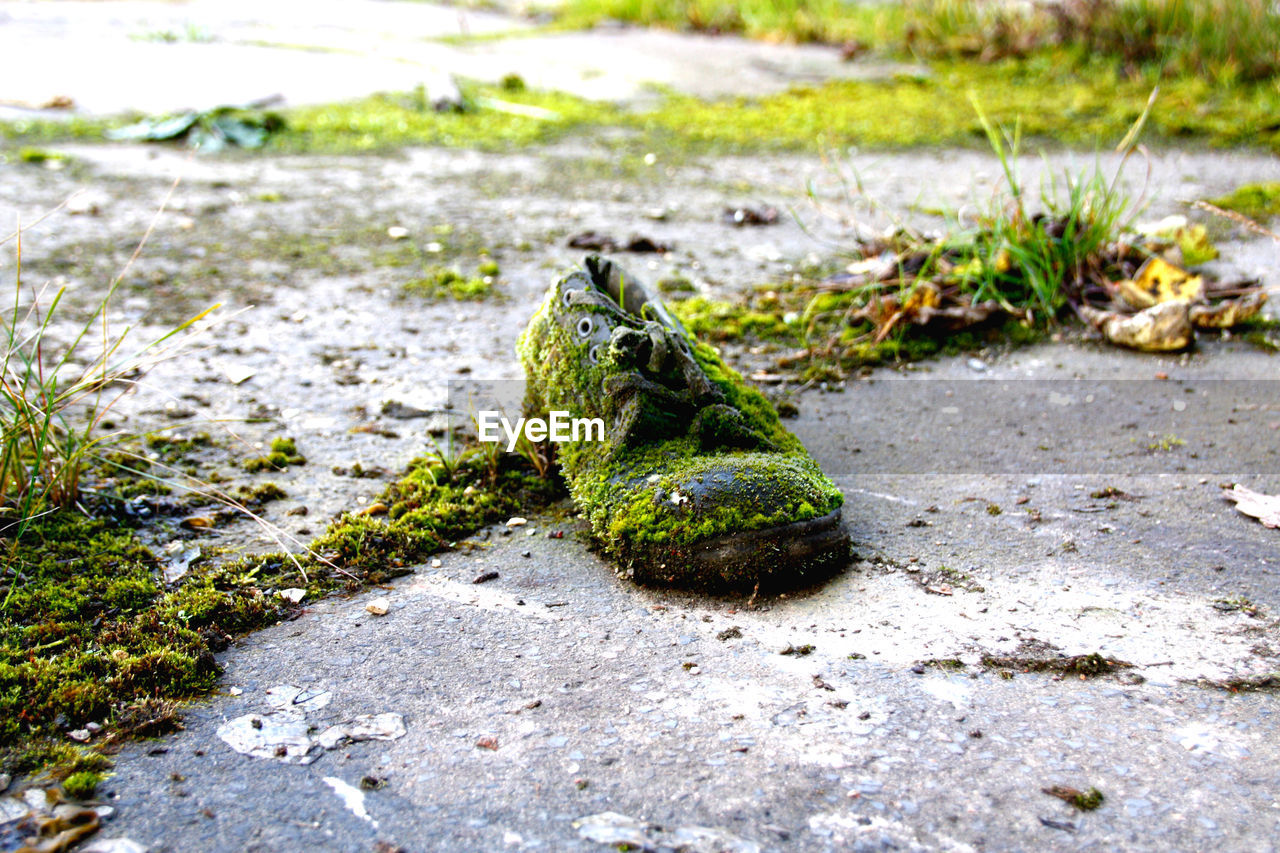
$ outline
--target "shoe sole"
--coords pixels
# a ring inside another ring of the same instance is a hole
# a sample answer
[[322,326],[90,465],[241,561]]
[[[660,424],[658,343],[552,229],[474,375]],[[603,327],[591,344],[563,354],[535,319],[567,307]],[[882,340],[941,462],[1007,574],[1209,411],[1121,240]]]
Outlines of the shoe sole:
[[743,533],[733,533],[710,538],[665,555],[652,563],[647,571],[636,567],[634,577],[640,583],[682,586],[703,589],[738,590],[796,588],[824,579],[845,566],[850,558],[850,538],[842,523],[842,511],[838,509],[824,516]]

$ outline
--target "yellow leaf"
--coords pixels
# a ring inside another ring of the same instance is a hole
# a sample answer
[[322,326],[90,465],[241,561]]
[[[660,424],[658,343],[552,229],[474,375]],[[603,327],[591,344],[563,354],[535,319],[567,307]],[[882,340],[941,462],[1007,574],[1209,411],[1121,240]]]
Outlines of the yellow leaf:
[[1230,328],[1257,314],[1266,300],[1267,294],[1263,291],[1257,291],[1234,299],[1226,299],[1211,306],[1205,305],[1193,305],[1190,310],[1190,319],[1194,325],[1201,328],[1222,329]]
[[919,282],[913,289],[902,307],[902,313],[912,316],[922,308],[935,308],[939,306],[941,301],[941,294],[938,288],[929,282]]
[[1189,344],[1193,334],[1189,314],[1189,306],[1186,301],[1174,300],[1149,307],[1132,316],[1098,310],[1088,306],[1081,306],[1080,311],[1082,316],[1099,330],[1110,342],[1118,345],[1149,352],[1163,352],[1181,350]]
[[1154,255],[1140,267],[1133,281],[1126,280],[1117,283],[1123,299],[1134,308],[1145,309],[1161,303],[1179,300],[1190,302],[1202,301],[1204,294],[1203,277],[1192,275]]

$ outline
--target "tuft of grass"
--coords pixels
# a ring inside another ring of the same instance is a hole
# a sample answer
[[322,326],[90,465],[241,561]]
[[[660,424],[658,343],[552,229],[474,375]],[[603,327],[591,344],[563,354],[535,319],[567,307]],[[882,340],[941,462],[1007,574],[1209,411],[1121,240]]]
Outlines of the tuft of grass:
[[[951,237],[939,247],[957,249],[953,264],[962,271],[958,277],[959,290],[975,304],[991,299],[1024,312],[1043,323],[1053,321],[1072,295],[1078,295],[1089,279],[1100,271],[1101,257],[1107,246],[1115,241],[1136,212],[1133,201],[1118,186],[1123,160],[1113,178],[1108,178],[1098,165],[1077,174],[1066,173],[1063,186],[1051,179],[1040,187],[1038,210],[1032,207],[1029,190],[1019,175],[1020,132],[994,127],[975,100],[974,107],[1006,179],[1006,188],[990,202],[975,231]],[[1135,137],[1146,116],[1140,116],[1127,140]]]
[[100,430],[113,405],[157,360],[173,356],[185,340],[184,335],[218,306],[207,309],[157,338],[135,346],[127,346],[129,328],[114,334],[109,319],[110,302],[128,267],[117,276],[86,319],[68,324],[60,308],[65,286],[48,297],[47,289],[24,288],[21,264],[21,228],[14,235],[17,264],[11,308],[0,314],[0,536],[16,526],[15,538],[42,511],[69,507],[79,498],[81,475],[87,465],[105,461],[106,450],[127,435]]
[[888,42],[901,26],[901,14],[892,6],[852,4],[838,0],[745,0],[739,3],[728,0],[569,0],[559,10],[561,24],[567,26],[592,26],[607,20],[718,34],[732,33],[774,41],[817,42]]
[[1208,78],[1223,82],[1268,80],[1280,73],[1280,8],[1268,0],[1064,0],[1044,4],[989,2],[983,0],[910,0],[906,3],[904,37],[908,49],[925,56],[958,56],[990,61],[1011,56],[1026,56],[1047,48],[1066,47],[1080,56],[1103,56],[1121,61],[1129,72],[1152,67],[1167,77]]

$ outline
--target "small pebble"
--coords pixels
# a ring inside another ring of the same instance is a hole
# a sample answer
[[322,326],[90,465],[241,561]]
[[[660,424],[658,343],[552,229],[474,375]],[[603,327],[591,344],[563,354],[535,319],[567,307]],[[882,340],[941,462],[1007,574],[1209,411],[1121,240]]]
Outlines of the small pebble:
[[526,518],[517,516],[509,519],[506,523],[506,527],[514,527],[523,526],[528,523]]
[[389,610],[389,602],[387,598],[383,597],[379,597],[368,602],[364,609],[369,613],[376,616],[383,616],[387,614]]

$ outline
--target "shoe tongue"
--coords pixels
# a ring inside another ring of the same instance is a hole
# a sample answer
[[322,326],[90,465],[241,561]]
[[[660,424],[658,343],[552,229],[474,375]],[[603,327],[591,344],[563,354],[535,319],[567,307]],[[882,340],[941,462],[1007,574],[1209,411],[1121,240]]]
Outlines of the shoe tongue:
[[586,257],[584,264],[594,285],[603,291],[626,312],[642,319],[655,320],[685,338],[689,335],[680,322],[668,312],[661,300],[657,298],[637,279],[608,259],[594,255]]
[[583,263],[595,287],[603,291],[627,313],[648,323],[655,323],[663,328],[670,345],[665,358],[674,360],[694,403],[699,406],[722,402],[723,394],[712,382],[691,354],[689,347],[690,337],[684,327],[646,287],[608,259],[593,255],[586,258]]

